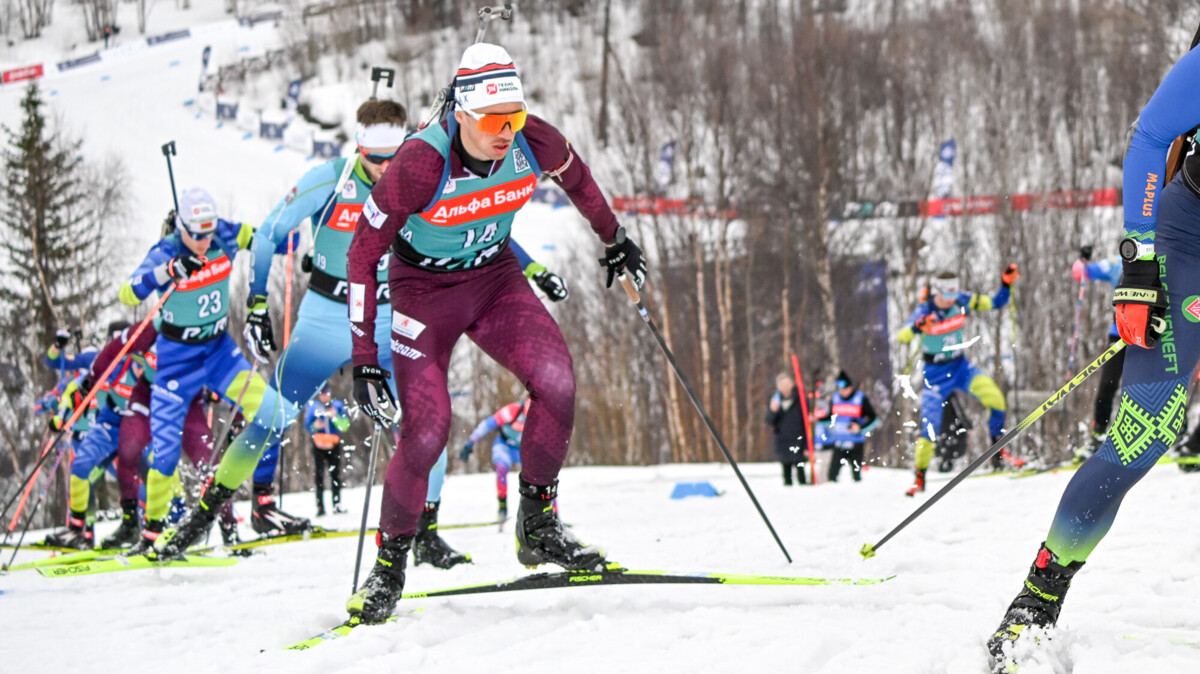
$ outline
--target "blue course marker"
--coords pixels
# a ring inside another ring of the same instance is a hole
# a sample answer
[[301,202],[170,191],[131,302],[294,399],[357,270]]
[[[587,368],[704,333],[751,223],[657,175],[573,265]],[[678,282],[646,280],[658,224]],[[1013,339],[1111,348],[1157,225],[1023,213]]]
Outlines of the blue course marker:
[[111,79],[109,75],[105,75],[100,78],[100,81],[105,82],[103,81],[108,81]]
[[283,150],[285,146],[284,145],[280,145],[275,147],[273,151],[275,152],[279,152]]
[[183,106],[186,107],[193,105],[195,103],[195,99],[188,99],[183,102]]
[[180,61],[178,60],[172,60],[174,61],[169,62],[169,67],[176,67],[180,65]]
[[243,141],[248,140],[254,137],[254,133],[248,132],[243,135],[242,139]]

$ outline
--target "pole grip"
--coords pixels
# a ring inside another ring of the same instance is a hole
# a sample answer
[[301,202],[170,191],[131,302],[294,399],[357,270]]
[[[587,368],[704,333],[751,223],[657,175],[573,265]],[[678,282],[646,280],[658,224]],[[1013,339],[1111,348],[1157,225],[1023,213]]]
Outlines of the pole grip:
[[623,273],[618,276],[620,282],[631,302],[635,304],[640,303],[640,294],[636,286],[631,279]]

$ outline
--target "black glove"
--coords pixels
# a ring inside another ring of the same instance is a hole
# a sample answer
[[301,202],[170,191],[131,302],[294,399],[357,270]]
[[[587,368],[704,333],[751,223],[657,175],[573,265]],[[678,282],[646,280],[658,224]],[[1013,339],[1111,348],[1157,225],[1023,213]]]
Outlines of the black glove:
[[1122,278],[1114,291],[1113,301],[1119,335],[1128,344],[1149,348],[1156,345],[1165,326],[1164,319],[1167,302],[1159,277],[1159,266],[1155,259],[1124,261]]
[[1091,261],[1092,257],[1093,250],[1093,246],[1089,245],[1081,246],[1079,253],[1079,258],[1087,262]]
[[463,446],[463,447],[459,454],[459,458],[460,462],[466,462],[469,458],[472,452],[474,447],[473,442],[467,441]]
[[278,347],[274,341],[273,333],[267,300],[266,296],[256,295],[248,300],[249,310],[243,334],[248,348],[257,361],[264,363],[269,362],[270,353],[276,351]]
[[54,346],[61,351],[63,349],[68,345],[71,335],[68,330],[56,330],[54,338]]
[[398,406],[387,383],[390,374],[377,365],[358,365],[353,368],[353,396],[363,412],[383,427],[391,427]]
[[624,227],[619,227],[613,241],[606,243],[605,257],[599,260],[600,265],[607,268],[606,288],[611,287],[616,276],[625,273],[630,274],[636,287],[640,289],[645,282],[646,268],[642,255],[641,249],[630,239],[626,235]]
[[184,282],[194,274],[202,269],[206,263],[205,259],[192,255],[178,256],[171,259],[167,264],[167,271],[172,280],[178,283]]
[[310,253],[302,256],[301,260],[300,265],[302,272],[307,273],[311,273],[313,269],[313,255]]
[[534,274],[531,278],[534,282],[547,296],[552,301],[556,302],[566,300],[569,296],[570,292],[565,279],[545,269]]

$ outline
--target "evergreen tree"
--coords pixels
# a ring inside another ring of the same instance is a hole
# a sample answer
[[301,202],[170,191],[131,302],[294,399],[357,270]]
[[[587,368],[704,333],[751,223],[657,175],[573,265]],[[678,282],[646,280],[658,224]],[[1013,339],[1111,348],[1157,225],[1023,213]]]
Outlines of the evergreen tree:
[[61,373],[46,368],[40,361],[56,329],[83,330],[113,299],[104,286],[111,281],[110,254],[101,233],[123,211],[125,172],[119,161],[94,169],[85,164],[79,154],[82,142],[51,129],[37,82],[31,82],[21,103],[24,119],[19,129],[3,128],[8,144],[2,149],[4,206],[0,211],[0,334],[0,368],[6,373],[4,387],[9,405],[0,409],[0,434],[10,453],[15,474],[5,481],[0,495],[12,489],[24,477],[22,468],[35,460],[42,433],[42,421],[33,416],[35,399],[51,388]]

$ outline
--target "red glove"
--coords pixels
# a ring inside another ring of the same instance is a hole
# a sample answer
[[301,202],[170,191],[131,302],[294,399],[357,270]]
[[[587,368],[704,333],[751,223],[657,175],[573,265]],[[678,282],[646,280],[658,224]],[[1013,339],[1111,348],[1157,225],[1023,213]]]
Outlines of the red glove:
[[1016,264],[1009,264],[1006,268],[1004,272],[1002,272],[1002,283],[1006,286],[1011,286],[1014,282],[1020,278],[1020,274]]
[[1148,348],[1155,346],[1165,327],[1164,315],[1168,305],[1158,277],[1158,263],[1153,260],[1137,260],[1124,263],[1122,279],[1115,289],[1113,302],[1115,309],[1117,329],[1121,338],[1128,344]]
[[1072,276],[1076,282],[1082,282],[1086,276],[1086,263],[1081,259],[1074,261],[1072,269]]

